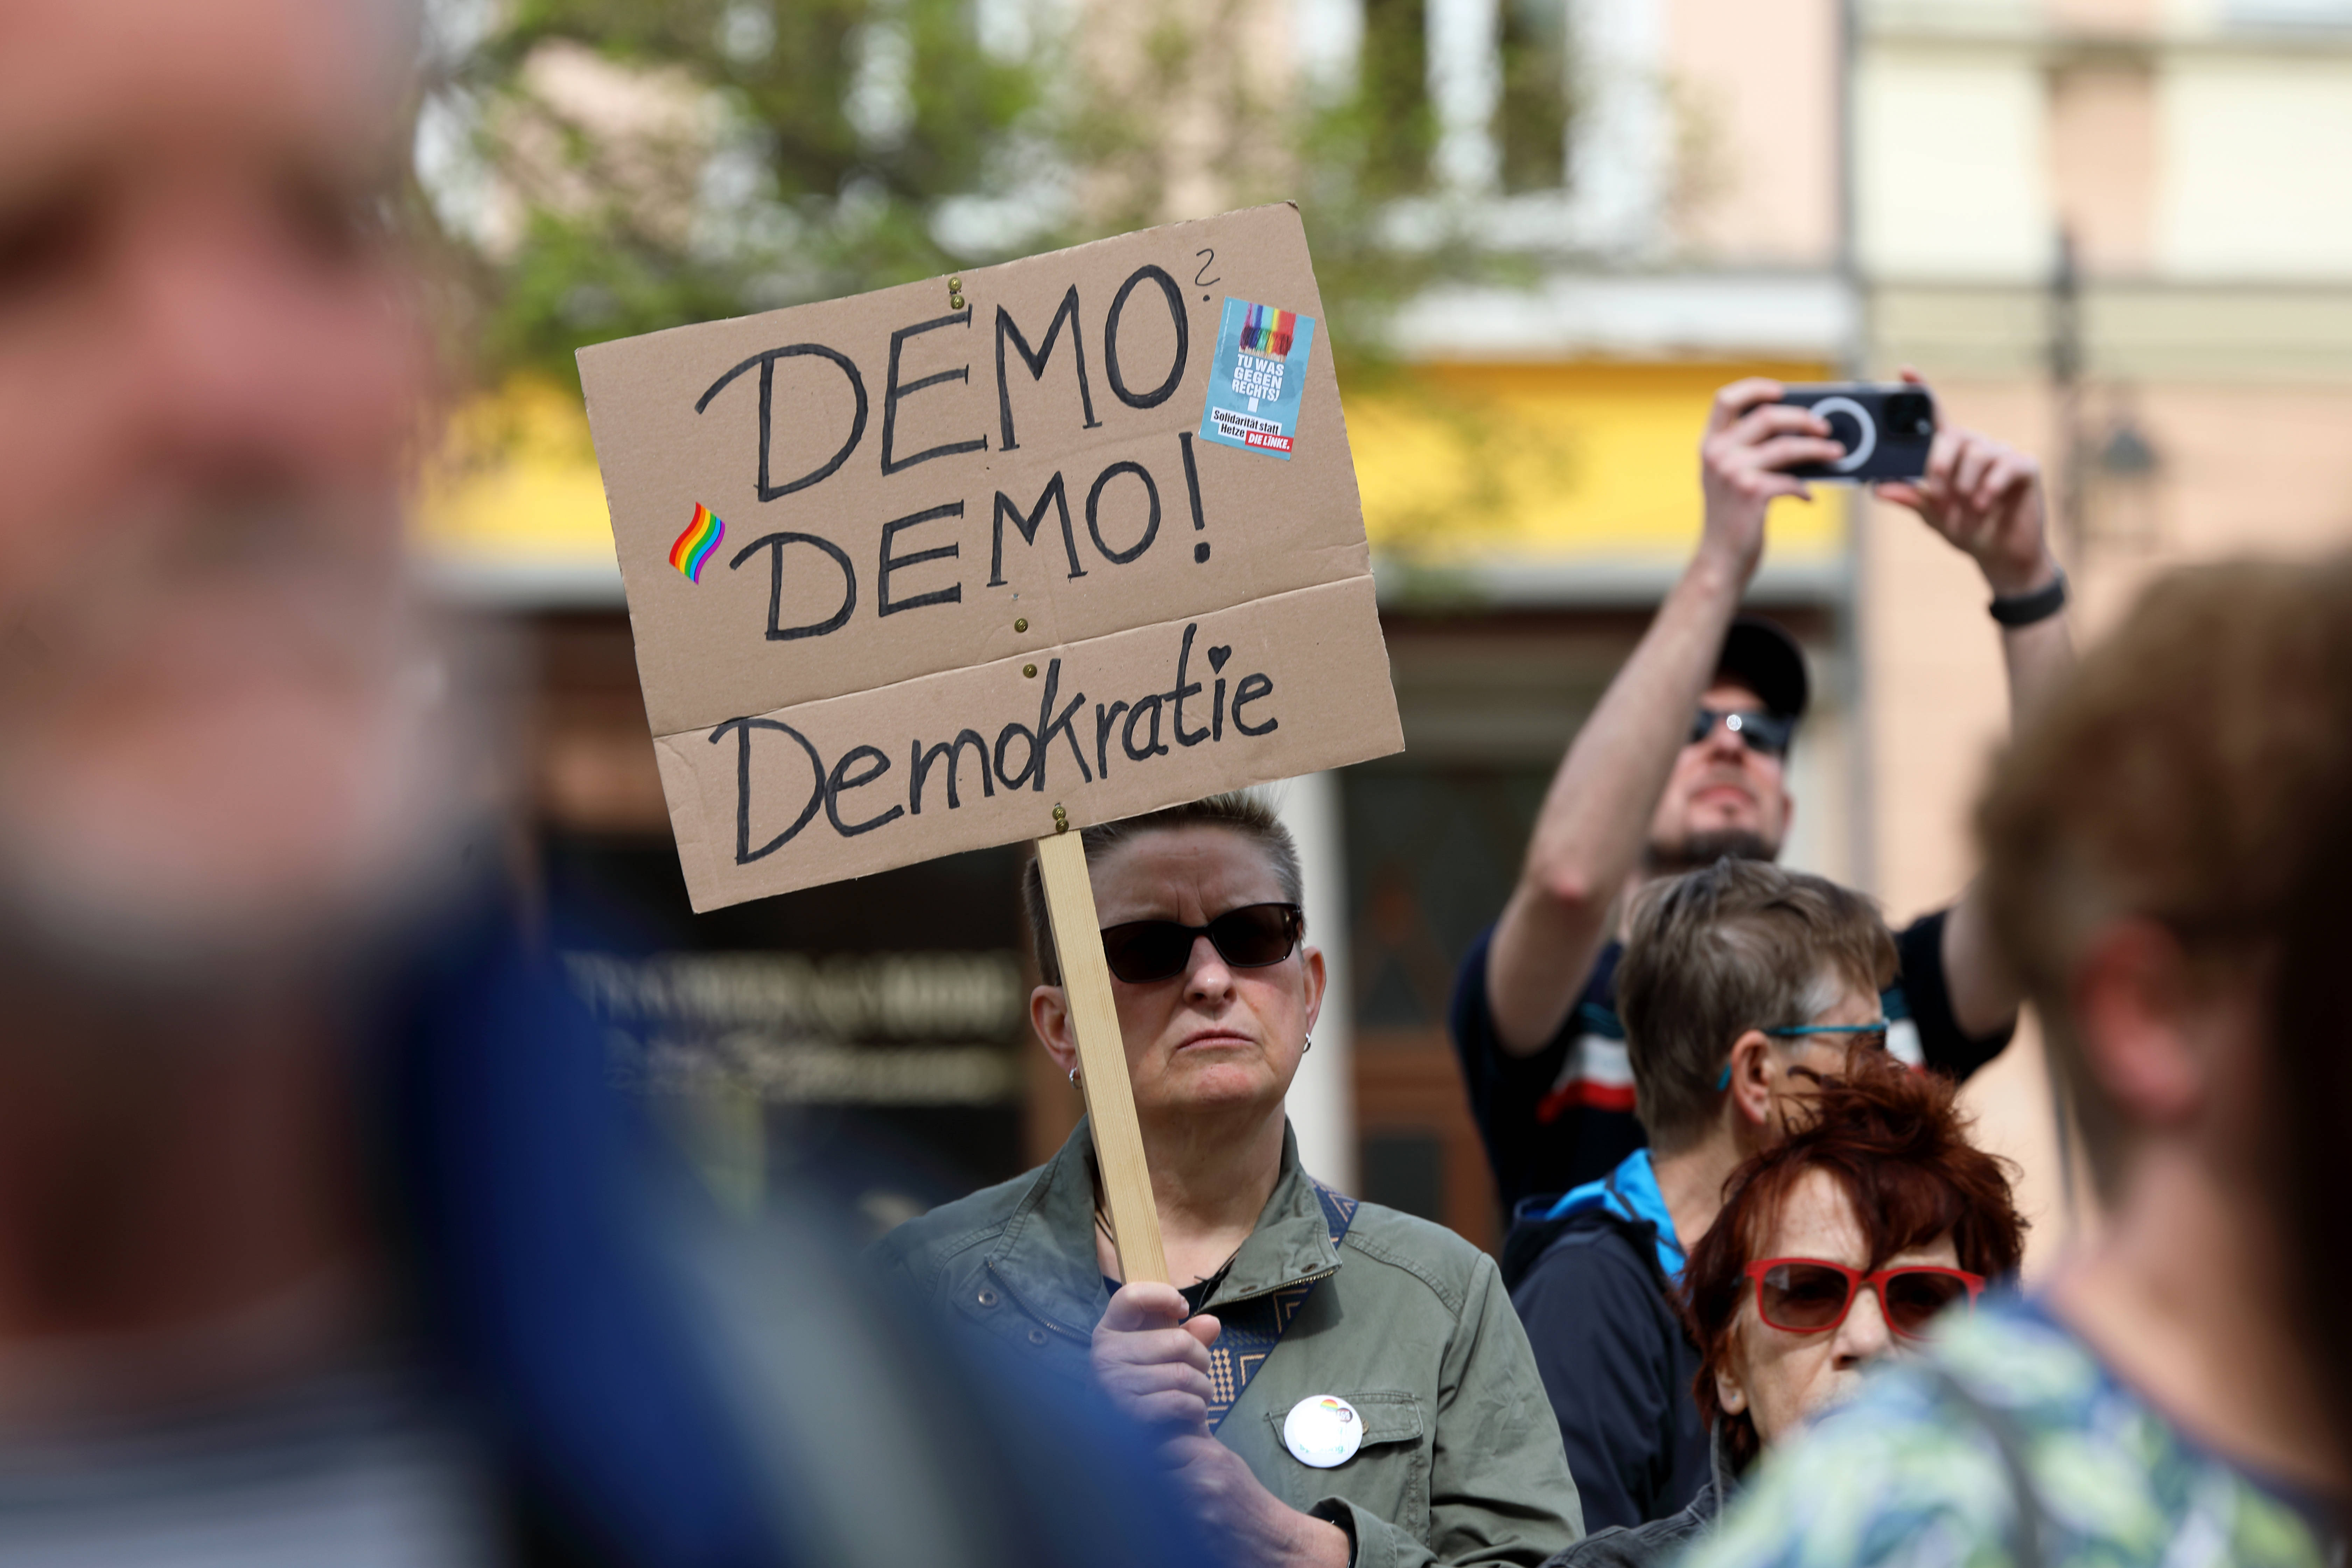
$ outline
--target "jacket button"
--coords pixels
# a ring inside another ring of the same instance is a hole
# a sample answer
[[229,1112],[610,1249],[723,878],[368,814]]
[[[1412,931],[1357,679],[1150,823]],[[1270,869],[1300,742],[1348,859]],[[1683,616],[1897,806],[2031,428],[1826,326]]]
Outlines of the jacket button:
[[978,1292],[976,1298],[978,1304],[984,1308],[992,1308],[998,1304],[1000,1298],[998,1292],[990,1288],[982,1288]]
[[1033,1346],[1043,1347],[1047,1342],[1048,1337],[1044,1330],[1033,1327],[1028,1332],[1027,1339]]

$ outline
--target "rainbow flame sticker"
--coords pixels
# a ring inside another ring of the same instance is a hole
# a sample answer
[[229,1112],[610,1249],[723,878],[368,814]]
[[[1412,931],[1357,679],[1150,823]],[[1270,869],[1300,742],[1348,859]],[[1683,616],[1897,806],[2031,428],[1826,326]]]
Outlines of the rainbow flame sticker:
[[1224,300],[1197,438],[1286,460],[1294,455],[1300,435],[1300,420],[1317,323],[1313,316],[1229,296]]
[[724,537],[725,526],[722,521],[706,507],[698,502],[691,522],[675,542],[668,556],[669,563],[691,582],[698,584],[700,573]]
[[1297,312],[1251,303],[1248,309],[1239,340],[1239,347],[1246,352],[1275,358],[1286,358],[1292,345],[1298,319]]

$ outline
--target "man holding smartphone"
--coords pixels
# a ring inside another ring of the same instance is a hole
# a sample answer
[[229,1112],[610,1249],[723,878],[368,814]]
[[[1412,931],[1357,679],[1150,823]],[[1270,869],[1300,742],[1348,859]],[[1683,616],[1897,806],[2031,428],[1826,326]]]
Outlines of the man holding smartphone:
[[[1450,1022],[1472,1103],[1504,1203],[1533,1222],[1506,1250],[1506,1278],[1514,1284],[1544,1239],[1539,1227],[1561,1194],[1605,1179],[1634,1199],[1628,1218],[1670,1232],[1677,1194],[1662,1194],[1649,1171],[1614,1002],[1624,896],[1647,880],[1733,858],[1776,859],[1794,812],[1783,764],[1808,689],[1802,657],[1790,635],[1769,621],[1736,614],[1762,553],[1765,513],[1773,499],[1811,494],[1788,470],[1843,456],[1824,419],[1780,401],[1780,384],[1748,378],[1718,392],[1700,451],[1706,521],[1698,547],[1638,646],[1570,746],[1541,807],[1517,886],[1497,923],[1472,945],[1458,978]],[[1878,498],[1911,509],[1983,572],[2004,646],[2013,717],[2043,701],[2072,664],[2063,575],[2048,547],[2039,467],[2032,458],[1977,433],[1948,428],[1937,433],[1921,479],[1875,486]],[[2009,1039],[2019,994],[1995,961],[1974,890],[1896,932],[1900,972],[1885,1002],[1896,1051],[1962,1078],[1999,1052]],[[1572,1458],[1611,1446],[1619,1419],[1591,1406],[1594,1342],[1580,1331],[1561,1343],[1561,1326],[1614,1315],[1605,1300],[1554,1303],[1528,1324]],[[1689,1500],[1673,1491],[1621,1504],[1641,1517],[1610,1517],[1606,1493],[1578,1470],[1591,1529],[1673,1512]]]

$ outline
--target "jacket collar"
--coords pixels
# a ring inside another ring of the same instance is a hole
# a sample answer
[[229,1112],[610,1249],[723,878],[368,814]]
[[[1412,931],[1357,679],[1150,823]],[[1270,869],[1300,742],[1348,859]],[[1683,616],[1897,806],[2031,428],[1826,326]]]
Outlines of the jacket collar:
[[1716,1502],[1715,1511],[1719,1512],[1739,1489],[1744,1474],[1732,1467],[1723,1430],[1725,1417],[1719,1417],[1710,1433],[1709,1443],[1709,1482]]
[[1564,1194],[1542,1217],[1550,1221],[1563,1220],[1591,1210],[1603,1210],[1629,1223],[1652,1226],[1657,1264],[1669,1284],[1678,1283],[1687,1259],[1656,1180],[1649,1149],[1636,1150],[1606,1175]]
[[[1097,1321],[1109,1299],[1095,1250],[1095,1180],[1090,1123],[1083,1116],[1062,1149],[1037,1173],[988,1258],[989,1267],[1030,1310],[1083,1335]],[[1280,1173],[1255,1228],[1207,1305],[1211,1307],[1255,1297],[1330,1273],[1341,1263],[1314,1184],[1299,1163],[1295,1133],[1286,1120]]]
[[1327,1215],[1314,1183],[1300,1164],[1295,1133],[1286,1118],[1280,1172],[1253,1231],[1241,1247],[1224,1279],[1204,1305],[1208,1308],[1260,1296],[1332,1273],[1341,1263],[1331,1238],[1332,1221]]
[[1097,1263],[1090,1125],[1083,1115],[1064,1146],[1034,1175],[988,1256],[987,1266],[1027,1310],[1082,1339],[1088,1335],[1108,1304],[1108,1293]]

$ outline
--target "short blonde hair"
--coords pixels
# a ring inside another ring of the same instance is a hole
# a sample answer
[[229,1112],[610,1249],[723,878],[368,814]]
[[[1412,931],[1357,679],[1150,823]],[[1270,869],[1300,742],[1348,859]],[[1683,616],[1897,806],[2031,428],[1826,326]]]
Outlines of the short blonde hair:
[[1892,981],[1897,963],[1893,941],[1875,906],[1866,897],[1822,879],[1755,860],[1725,858],[1707,868],[1652,883],[1638,895],[1617,980],[1618,1009],[1623,1023],[1640,1121],[1660,1152],[1672,1152],[1705,1135],[1721,1101],[1717,1083],[1734,1042],[1747,1030],[1801,1025],[1835,1004],[1840,984],[1875,994]]

